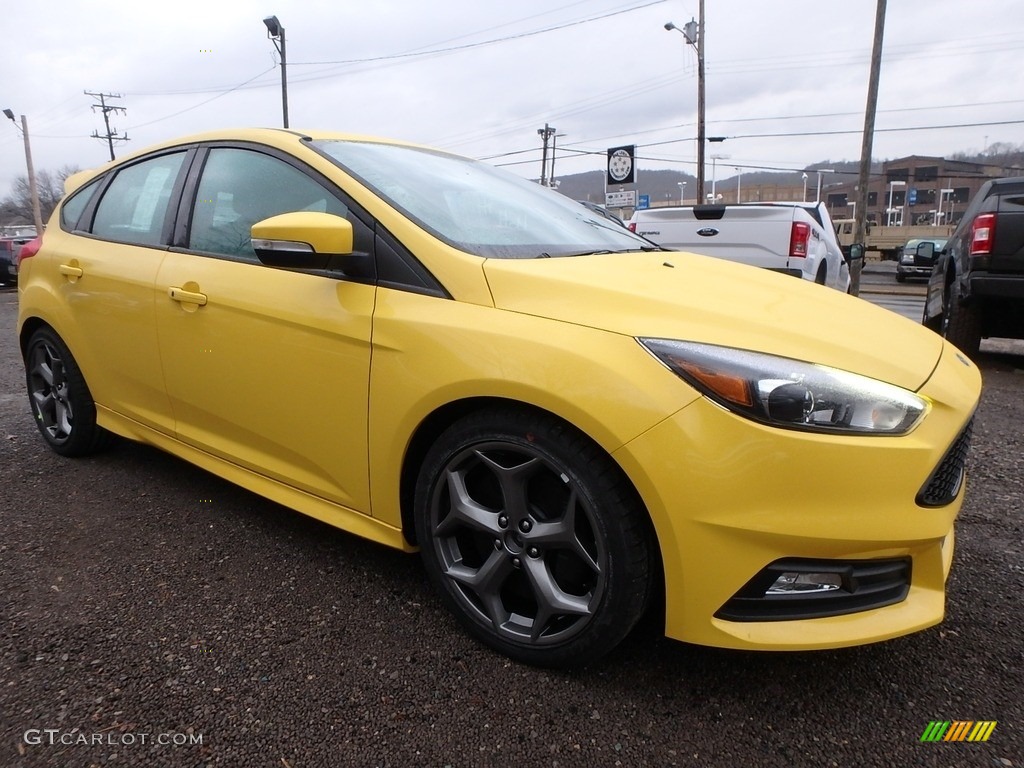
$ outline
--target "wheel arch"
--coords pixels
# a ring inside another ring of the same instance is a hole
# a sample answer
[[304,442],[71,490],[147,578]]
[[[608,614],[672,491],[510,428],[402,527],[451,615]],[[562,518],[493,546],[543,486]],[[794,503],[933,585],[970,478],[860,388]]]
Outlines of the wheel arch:
[[420,469],[430,448],[447,428],[459,420],[473,413],[483,410],[504,407],[541,414],[559,421],[582,435],[604,453],[627,481],[638,503],[643,509],[647,519],[655,561],[651,564],[659,580],[662,572],[661,552],[653,519],[633,479],[612,454],[583,430],[559,414],[538,406],[515,399],[493,396],[479,396],[453,401],[439,407],[422,420],[410,438],[401,467],[399,496],[402,528],[405,539],[412,545],[417,545],[414,520],[414,504],[415,486]]
[[36,316],[31,316],[26,318],[21,327],[19,333],[19,348],[23,361],[25,361],[29,341],[35,332],[42,328],[48,328],[56,334],[58,332],[51,325],[41,318]]
[[816,270],[815,282],[821,285],[825,285],[827,283],[828,275],[828,267],[827,258],[822,258]]

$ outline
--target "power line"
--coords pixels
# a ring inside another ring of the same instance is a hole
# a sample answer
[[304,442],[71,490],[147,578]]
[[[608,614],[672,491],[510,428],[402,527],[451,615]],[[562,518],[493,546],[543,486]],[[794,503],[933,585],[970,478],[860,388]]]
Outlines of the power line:
[[329,61],[295,62],[295,66],[304,65],[341,65],[360,64],[411,58],[462,51],[535,36],[549,32],[560,30],[623,14],[664,3],[667,0],[654,0],[642,4],[583,19],[535,30],[493,39],[444,48],[434,49],[423,51],[412,51],[403,53],[356,59]]
[[210,98],[200,102],[192,106],[150,121],[130,127],[135,129],[153,124],[180,115],[198,108],[239,89],[256,79],[275,69],[276,65],[227,90],[217,94]]
[[[668,0],[650,0],[652,1],[615,10],[610,12],[540,29],[479,42],[445,48],[432,48],[428,50],[415,50],[402,53],[357,59],[332,61],[288,62],[290,66],[324,66],[337,67],[370,63],[401,63],[403,59],[426,58],[538,35],[588,23],[664,3]],[[148,91],[132,91],[127,94],[131,96],[158,96],[191,95],[224,91],[227,86],[212,86],[207,88]],[[305,77],[290,78],[290,82],[296,83],[314,81],[336,76],[337,74],[320,74],[314,73]],[[520,19],[499,26],[506,26],[548,14],[554,11],[549,11]],[[247,89],[276,87],[276,82],[251,84]],[[584,4],[583,2],[575,2],[554,10],[558,10]],[[460,39],[471,35],[466,34],[449,40]],[[499,28],[493,27],[482,31]],[[236,85],[232,90],[240,88]]]
[[[985,127],[1024,124],[1024,120],[1011,120],[956,124],[915,126],[891,128],[876,128],[874,133],[881,133]],[[764,134],[737,135],[725,137],[729,139],[754,138],[781,138],[853,134],[860,133],[860,130],[843,130],[841,131],[795,132]],[[684,137],[635,145],[639,149],[669,145],[695,141],[697,137]],[[477,159],[488,160],[535,152],[535,147]],[[607,150],[580,150],[562,146],[563,151],[579,154],[604,155]],[[685,161],[672,158],[638,157],[637,159],[655,160],[659,162],[676,162],[695,165],[694,161]],[[496,163],[497,167],[502,167],[534,163],[535,159],[505,163]],[[759,166],[739,166],[754,168]],[[788,169],[771,169],[775,170],[790,170]]]
[[[633,131],[628,130],[615,134],[588,138],[566,144],[560,147],[567,151],[571,148],[597,141],[614,140],[682,128],[693,127],[693,122],[671,126]],[[849,134],[860,133],[859,129],[844,131],[818,131],[756,134],[727,136],[728,139],[790,137]],[[948,109],[958,107],[972,107],[1020,103],[1024,100],[1009,100],[959,105],[934,105],[936,106],[879,110],[880,113],[896,113]],[[724,124],[736,122],[783,120],[802,119],[856,115],[860,112],[782,116],[757,118],[722,119],[714,122]],[[1005,121],[943,126],[931,126],[877,129],[877,132],[898,132],[916,130],[968,127],[982,127],[1009,124],[1016,124],[1024,121]],[[636,145],[640,147],[648,147],[695,141],[696,136],[669,139],[662,141]],[[536,151],[532,148],[484,156],[477,158],[486,161]],[[605,150],[599,150],[596,154],[601,154]]]
[[[998,121],[971,123],[936,125],[914,126],[891,128],[875,129],[874,133],[904,132],[909,131],[941,130],[959,128],[968,128],[1024,124],[1024,120],[1009,120],[1007,121]],[[833,131],[797,132],[765,134],[739,134],[725,137],[729,139],[766,138],[840,135],[861,133],[861,130],[837,130]]]

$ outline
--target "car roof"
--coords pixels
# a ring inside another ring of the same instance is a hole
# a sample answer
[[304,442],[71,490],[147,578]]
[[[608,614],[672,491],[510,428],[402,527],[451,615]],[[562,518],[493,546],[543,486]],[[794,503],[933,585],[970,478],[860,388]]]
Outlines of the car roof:
[[64,188],[65,194],[69,194],[111,168],[153,152],[196,143],[226,141],[259,143],[286,149],[297,146],[304,140],[328,140],[370,142],[416,147],[422,147],[416,143],[387,138],[333,131],[315,130],[309,131],[279,128],[237,128],[215,130],[175,138],[146,147],[125,155],[96,168],[74,174],[65,180]]

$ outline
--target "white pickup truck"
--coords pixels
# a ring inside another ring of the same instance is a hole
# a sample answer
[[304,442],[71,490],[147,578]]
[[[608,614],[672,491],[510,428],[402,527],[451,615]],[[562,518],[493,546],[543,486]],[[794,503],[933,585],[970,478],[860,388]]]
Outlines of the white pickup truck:
[[826,207],[823,203],[780,203],[680,206],[636,210],[628,223],[629,229],[666,248],[688,251],[782,272],[847,292],[850,280],[848,265],[845,261]]

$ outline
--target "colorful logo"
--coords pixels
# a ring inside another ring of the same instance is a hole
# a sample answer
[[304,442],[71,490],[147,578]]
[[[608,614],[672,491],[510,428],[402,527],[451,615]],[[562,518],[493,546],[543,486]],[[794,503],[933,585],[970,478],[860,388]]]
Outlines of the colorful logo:
[[925,729],[920,738],[921,742],[937,742],[941,741],[952,742],[983,742],[988,740],[997,725],[997,721],[931,721]]

